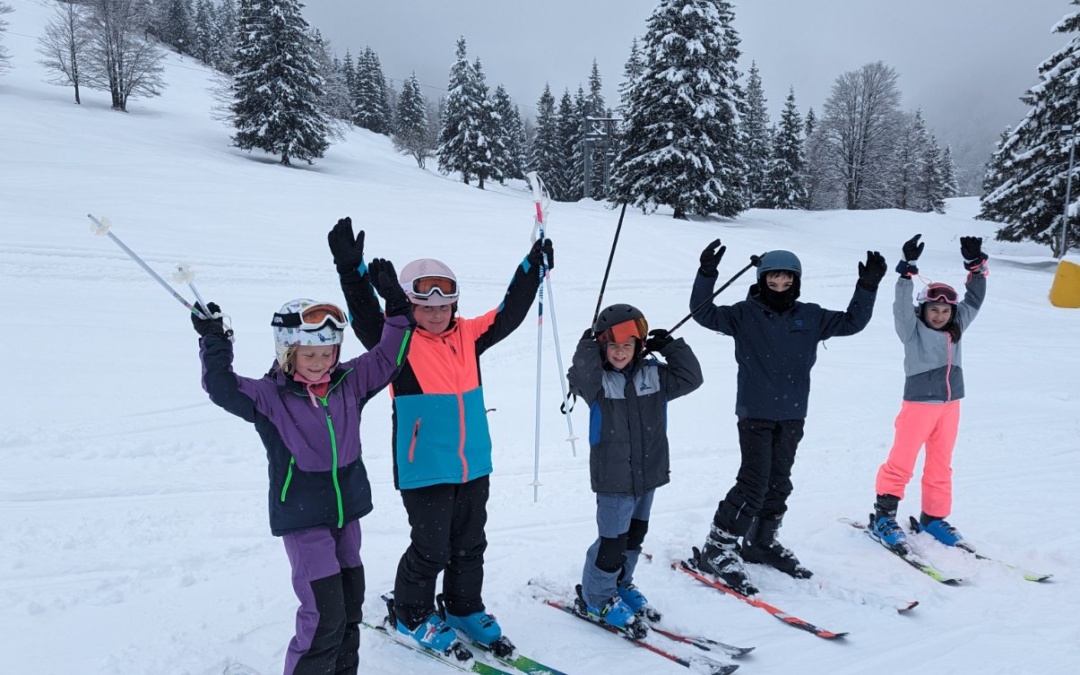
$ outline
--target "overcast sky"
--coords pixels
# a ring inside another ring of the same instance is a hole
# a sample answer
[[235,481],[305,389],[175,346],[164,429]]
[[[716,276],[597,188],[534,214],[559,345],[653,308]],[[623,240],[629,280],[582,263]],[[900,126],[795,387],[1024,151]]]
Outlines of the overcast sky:
[[[927,122],[944,141],[960,147],[978,139],[995,140],[1005,125],[1017,122],[1026,110],[1016,99],[1036,81],[1037,65],[1067,42],[1064,36],[1050,32],[1059,19],[1076,7],[1066,0],[751,0],[735,4],[735,26],[742,39],[742,72],[756,60],[774,121],[790,86],[794,86],[799,110],[820,109],[838,75],[880,59],[897,70],[905,109],[922,108]],[[658,0],[548,0],[533,2],[478,0],[307,0],[304,16],[328,38],[338,55],[372,46],[395,89],[415,70],[427,97],[437,97],[445,88],[458,36],[465,36],[470,60],[480,57],[490,88],[502,83],[525,115],[531,115],[546,82],[558,98],[564,90],[586,86],[593,59],[598,63],[608,105],[614,105],[632,38],[641,35]]]

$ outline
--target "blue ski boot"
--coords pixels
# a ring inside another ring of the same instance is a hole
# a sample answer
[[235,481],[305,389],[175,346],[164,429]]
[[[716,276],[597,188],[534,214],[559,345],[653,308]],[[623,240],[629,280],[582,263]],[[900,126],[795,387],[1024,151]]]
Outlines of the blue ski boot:
[[411,637],[422,646],[443,653],[449,653],[452,647],[457,640],[457,634],[438,614],[433,612],[418,626],[412,629],[405,625],[400,619],[396,619],[396,627],[399,632]]
[[657,622],[661,620],[661,613],[649,604],[645,595],[632,583],[620,583],[617,588],[618,595],[629,608],[637,615],[650,622]]
[[927,532],[944,545],[949,546],[958,546],[962,548],[967,548],[964,539],[957,529],[947,522],[944,518],[940,518],[929,516],[923,511],[918,522],[912,517],[912,524],[914,529],[919,532]]
[[870,515],[869,530],[872,536],[885,546],[895,551],[906,554],[908,550],[905,533],[896,520],[896,516],[899,499],[892,495],[878,495],[875,504],[875,512]]
[[619,630],[634,639],[639,639],[647,636],[648,628],[646,623],[637,616],[631,608],[619,595],[615,595],[599,607],[589,605],[582,596],[581,584],[576,586],[577,598],[576,604],[579,611],[583,610],[589,617],[600,621]]
[[446,623],[455,630],[465,634],[474,641],[483,645],[488,646],[500,639],[502,635],[502,630],[495,617],[491,614],[482,611],[465,616],[457,616],[446,612]]

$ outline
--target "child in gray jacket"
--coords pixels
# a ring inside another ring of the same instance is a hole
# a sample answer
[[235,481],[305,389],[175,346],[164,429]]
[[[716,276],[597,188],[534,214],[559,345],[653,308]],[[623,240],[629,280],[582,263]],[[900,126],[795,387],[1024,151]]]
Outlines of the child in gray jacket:
[[924,248],[917,235],[903,245],[904,259],[900,261],[893,309],[896,330],[904,346],[905,385],[902,406],[895,422],[895,438],[887,459],[877,472],[875,512],[870,516],[870,532],[886,547],[906,553],[906,536],[896,521],[897,507],[912,476],[920,449],[926,448],[922,480],[922,511],[919,521],[912,520],[918,531],[926,531],[946,545],[966,547],[959,532],[944,519],[951,512],[952,500],[951,459],[958,431],[960,400],[965,395],[960,338],[976,316],[985,298],[988,256],[981,250],[982,239],[978,237],[961,237],[961,250],[967,275],[965,296],[961,302],[954,288],[942,283],[931,283],[919,291],[915,307],[911,303],[913,281],[910,276],[918,273],[915,262]]

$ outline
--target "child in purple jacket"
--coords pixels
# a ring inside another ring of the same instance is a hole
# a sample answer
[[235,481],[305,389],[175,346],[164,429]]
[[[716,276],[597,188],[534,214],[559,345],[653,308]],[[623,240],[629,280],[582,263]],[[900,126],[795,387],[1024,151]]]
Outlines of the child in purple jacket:
[[355,675],[358,671],[359,630],[365,586],[359,519],[372,511],[371,490],[360,449],[360,418],[363,405],[396,376],[405,358],[414,323],[409,303],[389,261],[375,260],[370,265],[378,292],[386,301],[386,316],[380,341],[371,351],[343,363],[338,355],[348,320],[336,305],[298,298],[285,304],[272,320],[277,356],[274,366],[260,379],[241,377],[232,371],[233,346],[218,306],[209,302],[204,320],[192,314],[192,322],[200,337],[200,355],[203,367],[202,384],[213,402],[233,414],[254,424],[264,444],[269,465],[269,506],[271,533],[282,537],[292,570],[292,584],[300,603],[296,619],[296,632],[286,652],[284,675],[332,674]]

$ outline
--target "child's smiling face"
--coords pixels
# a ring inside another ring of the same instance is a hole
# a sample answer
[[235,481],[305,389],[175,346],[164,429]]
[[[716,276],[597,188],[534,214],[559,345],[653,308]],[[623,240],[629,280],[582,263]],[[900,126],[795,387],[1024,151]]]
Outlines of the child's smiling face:
[[637,338],[630,338],[628,341],[619,343],[613,342],[606,343],[605,348],[606,360],[617,370],[621,370],[627,366],[632,360],[637,350]]
[[294,371],[299,374],[305,379],[312,381],[316,381],[333,368],[337,360],[337,345],[325,345],[323,346],[299,346],[295,354]]
[[926,306],[925,313],[925,317],[927,322],[930,327],[936,330],[942,329],[949,321],[952,315],[952,306],[944,303],[934,303]]

